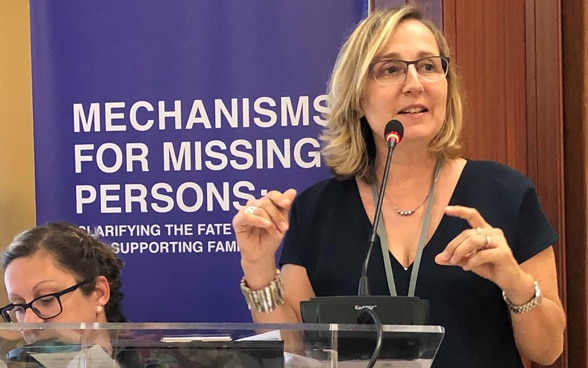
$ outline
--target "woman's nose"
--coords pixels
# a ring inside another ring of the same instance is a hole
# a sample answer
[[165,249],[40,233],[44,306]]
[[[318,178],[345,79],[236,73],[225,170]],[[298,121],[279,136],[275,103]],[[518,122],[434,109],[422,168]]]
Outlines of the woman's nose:
[[403,92],[407,93],[410,92],[421,92],[423,89],[423,85],[421,81],[417,70],[415,65],[409,65],[406,71],[406,75],[403,86]]

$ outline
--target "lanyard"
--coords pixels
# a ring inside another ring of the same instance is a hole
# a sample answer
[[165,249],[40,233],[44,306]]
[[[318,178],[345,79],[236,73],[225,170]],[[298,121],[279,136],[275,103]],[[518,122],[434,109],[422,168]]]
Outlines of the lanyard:
[[[416,253],[411,274],[409,285],[408,296],[415,296],[416,285],[425,241],[430,218],[433,201],[435,184],[443,162],[438,158],[436,165],[435,170],[426,205],[424,217]],[[393,274],[391,264],[389,251],[387,245],[387,239],[383,223],[381,220],[378,225],[377,233],[380,239],[380,241],[389,290],[391,296],[397,296],[396,288]],[[371,186],[374,203],[376,203],[378,195],[376,185],[372,184]]]

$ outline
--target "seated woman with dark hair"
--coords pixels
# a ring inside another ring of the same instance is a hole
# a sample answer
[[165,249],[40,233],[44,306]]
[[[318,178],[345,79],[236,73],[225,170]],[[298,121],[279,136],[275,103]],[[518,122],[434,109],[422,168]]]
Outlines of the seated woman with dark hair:
[[[89,323],[128,322],[122,310],[121,271],[124,265],[114,252],[113,248],[72,224],[62,223],[49,223],[26,231],[16,236],[2,255],[5,285],[10,303],[0,309],[0,314],[6,323]],[[8,352],[8,360],[34,362],[33,352],[74,352],[85,346],[92,349],[98,344],[98,353],[106,359],[105,352],[115,360],[119,368],[200,367],[244,367],[253,368],[263,366],[259,361],[253,361],[248,355],[223,349],[191,349],[189,344],[181,345],[159,345],[159,334],[136,335],[133,331],[113,329],[75,330],[26,328],[20,331],[27,345]],[[111,340],[110,331],[118,334]],[[107,365],[100,366],[114,366],[109,360]],[[92,363],[87,364],[92,367],[97,366]]]
[[[74,225],[65,223],[50,223],[26,231],[16,236],[1,256],[6,288],[9,298],[12,303],[1,309],[3,319],[8,322],[127,322],[122,309],[121,272],[123,265],[110,246],[100,241]],[[44,295],[52,295],[51,300],[56,303],[48,303]]]
[[[26,231],[16,236],[3,253],[2,258],[5,285],[10,303],[0,309],[1,315],[5,322],[14,323],[83,323],[127,322],[122,309],[121,272],[123,264],[111,247],[74,225],[66,223],[49,223]],[[21,331],[26,343],[37,344],[48,339],[55,339],[82,342],[80,332],[34,329],[25,329]],[[91,343],[102,346],[106,352],[114,353],[108,334],[93,334]],[[134,352],[125,351],[116,354],[115,359],[124,367],[134,366]],[[55,336],[56,332],[62,336]]]

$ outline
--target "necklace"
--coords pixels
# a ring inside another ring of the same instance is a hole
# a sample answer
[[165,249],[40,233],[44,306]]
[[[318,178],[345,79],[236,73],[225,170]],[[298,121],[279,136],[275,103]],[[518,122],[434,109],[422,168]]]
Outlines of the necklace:
[[433,180],[429,189],[425,195],[422,199],[414,208],[407,210],[402,210],[395,206],[394,204],[390,203],[390,204],[392,208],[398,215],[403,216],[410,216],[416,212],[424,203],[427,198],[428,198],[431,191],[430,189],[437,181],[440,171],[441,170],[435,170]]
[[427,192],[427,193],[422,199],[414,208],[407,210],[402,210],[396,207],[395,205],[391,204],[392,209],[399,215],[402,216],[410,216],[415,213],[418,208],[420,208],[428,197],[429,196],[429,192]]

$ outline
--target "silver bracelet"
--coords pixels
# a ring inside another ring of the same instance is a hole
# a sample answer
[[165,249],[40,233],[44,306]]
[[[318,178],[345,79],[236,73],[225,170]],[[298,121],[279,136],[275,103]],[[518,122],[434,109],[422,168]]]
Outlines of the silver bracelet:
[[537,282],[536,280],[534,283],[535,294],[533,298],[529,301],[521,305],[515,305],[507,298],[506,293],[502,290],[502,295],[505,302],[507,306],[510,311],[516,314],[521,314],[527,312],[531,310],[537,306],[542,303],[542,294]]
[[276,270],[276,274],[274,280],[271,281],[269,285],[259,290],[251,290],[248,286],[244,277],[241,279],[240,286],[241,290],[249,309],[258,312],[269,313],[275,310],[279,306],[284,303],[284,290],[282,278],[279,270]]

